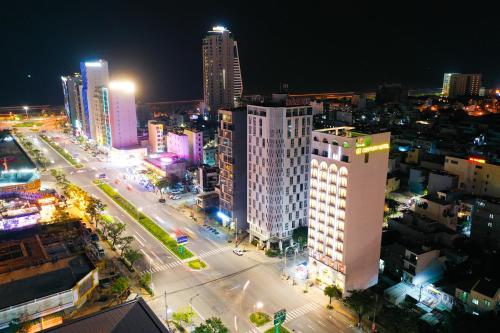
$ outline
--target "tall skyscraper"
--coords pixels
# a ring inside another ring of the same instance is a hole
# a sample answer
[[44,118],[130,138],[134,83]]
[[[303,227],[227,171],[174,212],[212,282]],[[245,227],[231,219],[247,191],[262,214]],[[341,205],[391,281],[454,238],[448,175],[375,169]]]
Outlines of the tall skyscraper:
[[266,106],[248,105],[248,129],[247,133],[248,155],[247,168],[248,190],[248,203],[247,220],[249,224],[250,241],[257,239],[261,245],[266,244],[268,248],[277,245],[283,249],[293,242],[292,237],[293,230],[300,226],[307,224],[307,210],[309,194],[310,138],[312,123],[312,108],[307,106]]
[[238,233],[243,233],[248,230],[247,215],[247,108],[227,109],[219,109],[218,148],[218,166],[220,171],[218,191],[219,193],[219,215],[223,220],[235,223]]
[[138,143],[137,134],[137,119],[135,97],[135,84],[129,81],[112,81],[109,85],[109,103],[112,147],[118,149],[135,147]]
[[81,127],[81,94],[80,96],[81,90],[82,80],[79,72],[69,76],[63,76],[61,77],[63,89],[65,110],[69,121],[72,128],[76,129]]
[[243,87],[239,57],[239,54],[236,42],[225,27],[217,26],[212,29],[203,40],[202,47],[203,79],[204,101],[213,115],[217,115],[218,108],[231,108],[238,105],[242,95]]
[[309,250],[309,266],[311,279],[319,281],[324,285],[336,285],[346,292],[353,290],[367,288],[377,283],[378,277],[386,178],[388,163],[390,133],[383,133],[368,135],[354,132],[352,127],[339,127],[313,131],[312,140],[308,246]]
[[108,63],[104,60],[97,60],[99,61],[85,62],[81,62],[80,66],[82,78],[82,93],[83,123],[83,133],[89,138],[95,140],[96,136],[96,126],[95,126],[97,114],[102,111],[96,105],[95,100],[96,102],[95,95],[99,88],[108,86],[109,78]]
[[472,74],[450,73],[444,73],[443,83],[442,96],[452,98],[464,96],[479,96],[479,91],[481,87],[481,74]]

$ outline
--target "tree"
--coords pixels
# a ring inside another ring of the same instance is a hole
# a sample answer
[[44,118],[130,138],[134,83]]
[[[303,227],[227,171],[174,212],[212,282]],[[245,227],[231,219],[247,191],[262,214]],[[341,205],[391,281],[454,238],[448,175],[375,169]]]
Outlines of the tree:
[[111,245],[114,247],[118,242],[121,237],[122,233],[124,232],[126,227],[123,223],[116,222],[111,224],[110,224],[108,228],[108,234],[111,241]]
[[102,213],[106,206],[101,200],[93,196],[89,196],[86,198],[87,204],[86,208],[86,212],[91,218],[91,222],[96,222],[96,217],[100,214]]
[[354,290],[350,291],[351,295],[345,298],[346,305],[352,309],[357,313],[358,317],[358,325],[360,324],[362,319],[365,314],[371,312],[375,307],[375,297],[374,293],[369,290]]
[[127,279],[123,277],[119,277],[119,278],[115,280],[111,288],[112,292],[118,295],[120,295],[124,293],[129,287],[129,283]]
[[61,222],[66,220],[69,218],[69,214],[65,209],[57,207],[54,212],[51,219],[51,222]]
[[172,315],[172,320],[178,325],[182,325],[182,323],[188,324],[191,322],[192,318],[192,313],[189,308],[185,309],[181,309],[177,312],[174,312]]
[[131,243],[133,242],[134,238],[133,236],[127,236],[119,238],[117,242],[120,248],[120,255],[123,256],[124,252],[125,251],[129,249],[130,249]]
[[140,251],[133,249],[128,249],[124,251],[124,255],[125,259],[129,262],[131,266],[134,266],[134,262],[135,263],[143,257],[143,255]]
[[213,317],[206,319],[205,322],[196,327],[194,331],[196,333],[229,333],[229,331],[227,327],[225,327],[220,318],[214,317]]
[[383,313],[382,311],[379,317],[385,331],[389,333],[396,333],[400,332],[411,333],[417,333],[419,332],[417,324],[418,320],[418,316],[414,312],[409,309],[395,306],[391,306],[389,307],[385,307]]
[[332,305],[332,298],[336,298],[337,299],[342,297],[342,293],[343,293],[341,289],[335,285],[331,285],[324,288],[324,295],[328,297],[329,297],[329,306],[331,309]]

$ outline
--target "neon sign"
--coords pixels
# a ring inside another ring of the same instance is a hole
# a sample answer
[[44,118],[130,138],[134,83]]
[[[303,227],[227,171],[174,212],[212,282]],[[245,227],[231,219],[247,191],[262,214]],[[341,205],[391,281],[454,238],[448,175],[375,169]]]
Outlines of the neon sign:
[[356,149],[356,155],[366,154],[367,153],[374,152],[378,151],[385,150],[389,149],[390,147],[389,143],[385,143],[381,144],[372,146],[357,148]]
[[481,164],[485,164],[486,162],[486,160],[484,159],[473,157],[469,157],[469,161],[472,162],[480,163]]

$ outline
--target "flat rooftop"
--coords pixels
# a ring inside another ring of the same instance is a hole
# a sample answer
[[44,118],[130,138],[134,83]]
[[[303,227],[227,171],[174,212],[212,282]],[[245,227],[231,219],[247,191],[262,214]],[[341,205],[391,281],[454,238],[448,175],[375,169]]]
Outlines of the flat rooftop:
[[0,309],[40,298],[70,289],[87,274],[95,268],[85,253],[85,242],[83,238],[83,227],[80,221],[76,220],[62,223],[42,225],[38,224],[22,229],[0,233],[0,296]]
[[[4,132],[0,132],[0,163],[4,163],[6,161],[9,170],[34,169],[36,169],[36,166],[31,160],[13,137],[8,133]],[[0,168],[3,172],[4,169],[3,164]]]
[[328,128],[316,130],[312,131],[315,132],[323,133],[338,136],[350,138],[360,137],[368,135],[368,134],[361,133],[353,131],[355,127],[346,126],[343,126],[339,127]]
[[[68,290],[74,287],[78,281],[79,281],[95,268],[85,254],[59,260],[55,262],[50,262],[31,268],[26,268],[12,273],[5,273],[0,276],[0,305],[0,309],[13,306]],[[13,275],[21,275],[24,277],[17,280],[12,281]]]

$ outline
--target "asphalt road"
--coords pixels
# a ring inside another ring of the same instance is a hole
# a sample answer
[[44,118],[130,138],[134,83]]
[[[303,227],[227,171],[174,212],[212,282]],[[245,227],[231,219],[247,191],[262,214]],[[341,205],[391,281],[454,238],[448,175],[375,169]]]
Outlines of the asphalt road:
[[[49,159],[54,161],[53,167],[65,170],[69,180],[107,203],[107,213],[126,224],[126,234],[131,235],[136,239],[133,246],[139,249],[146,257],[139,263],[140,270],[153,270],[153,286],[156,296],[149,303],[159,318],[165,318],[167,303],[169,311],[177,311],[181,309],[191,310],[197,314],[195,322],[214,316],[222,319],[231,332],[261,332],[248,319],[249,314],[254,311],[255,304],[261,302],[263,306],[262,311],[272,313],[283,308],[287,309],[289,319],[284,324],[297,332],[316,332],[320,333],[343,332],[355,332],[346,318],[339,314],[330,312],[325,309],[327,297],[315,297],[312,293],[304,294],[301,289],[280,278],[282,263],[276,259],[270,259],[261,253],[257,253],[254,247],[248,246],[249,251],[240,257],[233,254],[232,247],[224,237],[216,237],[190,219],[179,213],[175,206],[178,203],[168,200],[167,204],[160,204],[155,194],[146,191],[132,179],[130,174],[121,166],[100,162],[66,139],[60,143],[72,153],[77,153],[85,166],[81,172],[72,167],[55,151],[41,140],[35,143],[41,147]],[[96,173],[105,172],[112,186],[117,188],[122,195],[139,207],[169,233],[182,230],[191,236],[187,247],[206,262],[208,267],[201,271],[193,271],[174,256],[159,242],[122,210],[92,183]],[[47,171],[42,176],[42,184],[53,188],[53,179]],[[128,174],[129,180],[114,184],[115,179],[123,179],[123,174]],[[296,262],[307,260],[303,257]]]

